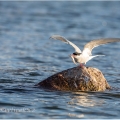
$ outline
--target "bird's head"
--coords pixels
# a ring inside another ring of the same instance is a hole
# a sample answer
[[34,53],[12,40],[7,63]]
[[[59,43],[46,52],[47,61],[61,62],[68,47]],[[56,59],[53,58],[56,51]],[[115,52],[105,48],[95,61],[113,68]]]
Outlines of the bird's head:
[[82,53],[75,52],[71,55],[75,58],[76,58],[80,56],[81,54]]
[[80,58],[81,53],[75,52],[72,54],[71,53],[71,57],[74,63],[76,64],[78,61],[79,56]]

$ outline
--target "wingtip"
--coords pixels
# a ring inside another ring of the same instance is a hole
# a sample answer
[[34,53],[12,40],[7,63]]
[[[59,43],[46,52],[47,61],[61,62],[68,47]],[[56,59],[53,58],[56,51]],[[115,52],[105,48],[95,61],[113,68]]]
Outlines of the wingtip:
[[48,38],[50,39],[56,39],[56,36],[60,36],[58,35],[53,35]]
[[49,39],[53,39],[53,36],[55,35],[53,35],[49,37]]
[[52,39],[52,35],[51,37],[48,38],[51,39]]

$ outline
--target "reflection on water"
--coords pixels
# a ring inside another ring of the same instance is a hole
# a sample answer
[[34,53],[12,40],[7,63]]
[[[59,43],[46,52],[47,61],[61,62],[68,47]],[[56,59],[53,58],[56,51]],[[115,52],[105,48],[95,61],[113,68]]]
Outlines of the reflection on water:
[[78,115],[71,113],[69,113],[68,116],[72,118],[84,118],[86,116],[84,114],[80,114]]
[[[76,107],[79,108],[79,106],[87,107],[91,107],[103,105],[104,104],[104,100],[99,100],[95,99],[95,100],[90,98],[93,96],[88,94],[89,93],[79,92],[75,92],[75,95],[77,96],[73,96],[73,97],[69,103],[69,104],[73,104],[78,106]],[[80,109],[81,109],[81,108],[80,107]]]
[[[119,111],[119,105],[120,89],[114,89],[111,91],[107,91],[99,93],[97,92],[78,92],[76,93],[56,91],[44,90],[34,87],[35,84],[41,81],[49,76],[58,72],[75,66],[69,56],[73,51],[72,47],[59,41],[54,41],[49,39],[50,35],[57,34],[64,36],[70,40],[82,49],[85,44],[92,39],[113,37],[120,38],[120,2],[118,1],[107,2],[103,1],[99,2],[93,1],[68,1],[70,2],[64,1],[60,2],[56,1],[46,1],[14,2],[0,1],[0,70],[0,109],[24,109],[35,110],[31,112],[21,112],[17,113],[13,112],[7,113],[4,111],[0,111],[0,118],[20,118],[25,119],[31,118],[56,119],[85,118],[89,119],[100,118],[120,118]],[[104,54],[107,56],[93,59],[87,63],[87,66],[97,67],[99,69],[103,72],[109,84],[115,88],[120,88],[120,72],[120,52],[120,43],[116,43],[114,44],[104,45],[93,50],[93,55],[98,54]]]

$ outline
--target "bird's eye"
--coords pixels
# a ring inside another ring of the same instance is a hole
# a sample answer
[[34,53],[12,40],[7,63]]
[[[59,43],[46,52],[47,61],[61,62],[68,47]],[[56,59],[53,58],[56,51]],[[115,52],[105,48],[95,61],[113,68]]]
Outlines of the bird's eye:
[[78,53],[77,52],[73,53],[73,55],[80,55],[82,53]]

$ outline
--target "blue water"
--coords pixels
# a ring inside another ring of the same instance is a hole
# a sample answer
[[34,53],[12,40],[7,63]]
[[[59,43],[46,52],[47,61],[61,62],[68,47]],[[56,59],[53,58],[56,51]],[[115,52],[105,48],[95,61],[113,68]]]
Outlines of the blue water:
[[69,55],[74,52],[72,47],[59,41],[50,40],[49,37],[54,34],[58,34],[63,36],[70,40],[77,45],[82,49],[85,44],[89,41],[95,39],[113,37],[120,38],[120,2],[97,2],[85,1],[72,2],[68,1],[56,2],[45,2],[41,1],[35,2],[7,2],[2,1],[4,2],[0,2],[0,118],[52,118],[62,118],[66,119],[73,118],[120,118],[120,49],[120,43],[116,43],[104,45],[93,50],[93,54],[105,54],[105,57],[99,57],[92,60],[87,63],[87,66],[95,67],[101,70],[105,76],[108,82],[113,88],[113,89],[109,91],[99,92],[71,92],[53,91],[41,89],[34,87],[35,84],[43,80],[49,76],[66,69],[71,68],[75,66],[72,61]]

